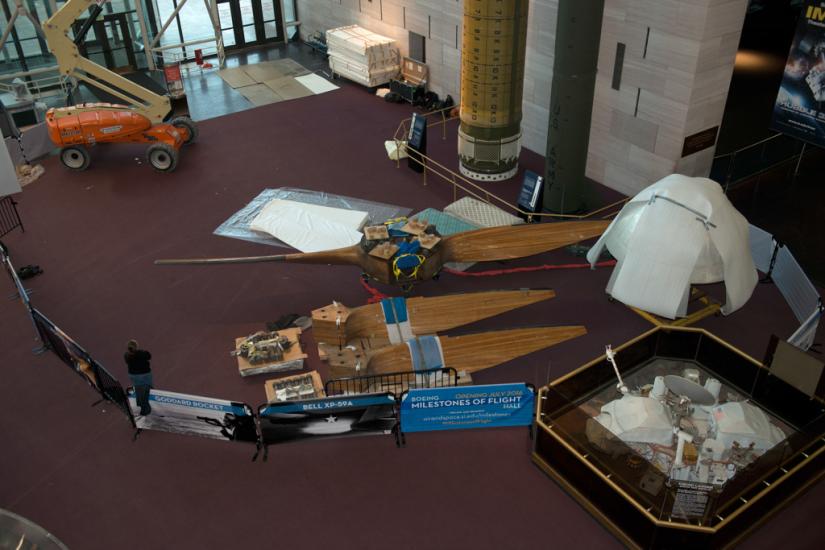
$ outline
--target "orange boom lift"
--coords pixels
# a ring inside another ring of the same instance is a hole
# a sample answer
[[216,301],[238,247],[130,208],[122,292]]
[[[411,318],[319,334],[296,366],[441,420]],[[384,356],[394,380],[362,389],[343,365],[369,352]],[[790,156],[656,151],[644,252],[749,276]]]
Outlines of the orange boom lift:
[[[91,103],[51,109],[45,114],[50,138],[60,149],[60,160],[67,167],[74,170],[85,170],[90,162],[89,147],[99,143],[149,143],[146,154],[149,163],[158,171],[169,172],[176,168],[181,147],[194,141],[197,136],[197,127],[189,117],[179,117],[163,122],[171,110],[169,98],[158,95],[81,56],[77,44],[81,43],[107,0],[70,0],[44,23],[44,32],[50,49],[56,59],[61,73],[84,82],[122,100],[127,104]],[[91,5],[90,15],[72,41],[67,34],[76,20]]]

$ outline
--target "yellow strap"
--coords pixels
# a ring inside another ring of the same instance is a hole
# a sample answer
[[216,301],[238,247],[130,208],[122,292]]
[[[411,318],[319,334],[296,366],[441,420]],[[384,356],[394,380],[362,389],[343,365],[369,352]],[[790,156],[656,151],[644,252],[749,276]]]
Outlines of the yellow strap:
[[408,217],[402,216],[400,217],[392,218],[385,221],[383,225],[392,225],[399,222],[407,221]]
[[[402,275],[406,278],[411,279],[415,278],[420,268],[423,264],[426,258],[422,255],[406,253],[398,256],[394,258],[392,265],[393,273],[398,280]],[[398,260],[402,258],[409,256],[415,256],[419,260],[419,264],[413,268],[410,273],[404,273],[401,269],[397,267]]]

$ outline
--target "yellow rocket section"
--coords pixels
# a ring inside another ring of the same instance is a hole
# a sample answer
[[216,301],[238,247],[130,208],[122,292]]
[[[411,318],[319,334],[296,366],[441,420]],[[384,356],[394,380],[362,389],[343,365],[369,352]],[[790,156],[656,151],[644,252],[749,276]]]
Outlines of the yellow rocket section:
[[464,0],[461,81],[460,124],[458,145],[461,173],[473,179],[493,181],[506,179],[516,174],[519,153],[521,132],[520,128],[528,10],[529,0]]

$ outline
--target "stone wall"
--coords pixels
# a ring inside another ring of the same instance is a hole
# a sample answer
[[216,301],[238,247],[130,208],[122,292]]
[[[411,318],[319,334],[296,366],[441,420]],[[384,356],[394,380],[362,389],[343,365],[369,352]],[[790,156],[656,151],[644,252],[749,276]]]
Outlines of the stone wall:
[[[684,137],[720,124],[748,0],[606,0],[587,166],[588,177],[630,195],[668,174],[708,175],[715,147],[681,158]],[[301,36],[339,26],[356,24],[397,40],[403,56],[409,52],[409,30],[424,36],[431,89],[443,97],[448,94],[459,101],[462,2],[458,0],[297,0]],[[558,0],[530,0],[523,105],[523,146],[544,156],[545,152],[553,64]],[[611,88],[618,42],[626,45],[620,89]]]
[[[695,176],[708,176],[715,148],[709,148],[682,158],[683,144],[686,137],[721,124],[747,4],[747,0],[606,0],[601,39],[599,64],[588,155],[587,176],[622,192],[632,194],[659,179],[674,172]],[[618,42],[626,45],[619,91],[611,88]]]

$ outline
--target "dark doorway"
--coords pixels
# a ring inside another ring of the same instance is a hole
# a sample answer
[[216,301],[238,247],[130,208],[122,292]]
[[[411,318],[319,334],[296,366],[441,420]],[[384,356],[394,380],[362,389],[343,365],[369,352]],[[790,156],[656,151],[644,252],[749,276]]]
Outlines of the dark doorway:
[[268,42],[283,41],[282,18],[279,0],[218,0],[218,14],[225,48],[229,50],[264,44]]
[[[86,36],[85,40],[78,46],[81,55],[98,64],[118,73],[126,73],[135,71],[138,67],[135,55],[133,38],[131,34],[127,13],[106,14],[96,20]],[[73,26],[76,34],[86,19],[78,19]]]
[[409,33],[409,57],[422,63],[426,63],[425,41],[425,37],[411,31]]

